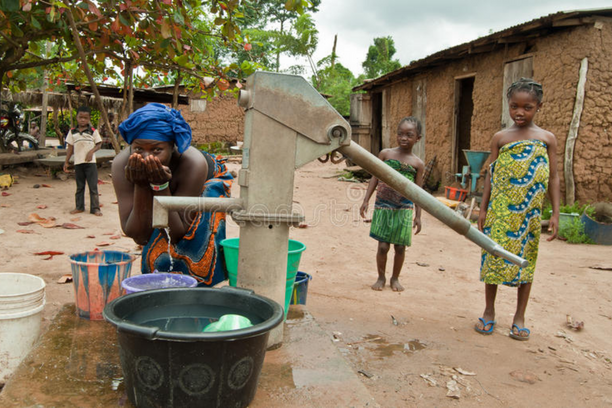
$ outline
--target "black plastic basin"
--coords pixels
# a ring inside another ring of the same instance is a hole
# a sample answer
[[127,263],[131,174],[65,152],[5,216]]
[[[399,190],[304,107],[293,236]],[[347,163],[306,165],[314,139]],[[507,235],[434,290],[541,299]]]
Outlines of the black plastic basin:
[[[136,407],[247,407],[254,397],[266,350],[269,332],[283,320],[283,310],[278,303],[244,289],[225,287],[221,289],[201,288],[183,288],[152,290],[132,294],[115,299],[105,307],[103,315],[105,319],[117,327],[120,357],[128,398]],[[201,332],[205,326],[225,314],[239,314],[249,318],[254,326],[244,329],[222,332]]]

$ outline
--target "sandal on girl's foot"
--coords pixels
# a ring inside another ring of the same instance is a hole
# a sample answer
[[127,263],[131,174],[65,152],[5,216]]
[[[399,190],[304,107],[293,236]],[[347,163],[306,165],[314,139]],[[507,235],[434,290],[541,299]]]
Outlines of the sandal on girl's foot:
[[[509,334],[510,337],[516,340],[522,341],[526,341],[529,340],[530,334],[530,330],[526,328],[521,328],[517,325],[513,323],[511,330]],[[526,332],[526,336],[520,334],[524,332],[525,334]],[[517,332],[515,334],[514,332],[515,328]]]
[[[483,327],[482,329],[480,328],[476,325],[474,327],[475,330],[480,333],[485,335],[489,335],[493,334],[494,328],[496,323],[497,322],[493,320],[491,321],[486,321],[482,318],[479,318],[479,321],[482,323]],[[488,326],[490,325],[489,329],[486,329],[487,325]]]

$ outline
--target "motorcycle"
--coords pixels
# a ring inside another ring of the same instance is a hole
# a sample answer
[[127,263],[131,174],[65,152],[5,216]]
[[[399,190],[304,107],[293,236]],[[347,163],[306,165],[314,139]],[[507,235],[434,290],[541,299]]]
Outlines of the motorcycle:
[[4,152],[20,152],[24,149],[31,148],[38,151],[39,145],[38,140],[30,134],[23,132],[24,115],[17,103],[9,102],[4,102],[8,109],[0,109],[0,149]]

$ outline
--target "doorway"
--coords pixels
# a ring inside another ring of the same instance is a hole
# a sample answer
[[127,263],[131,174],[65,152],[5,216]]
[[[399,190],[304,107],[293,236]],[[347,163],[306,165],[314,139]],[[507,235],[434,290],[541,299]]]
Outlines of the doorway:
[[455,105],[454,109],[455,115],[455,134],[453,140],[453,156],[452,160],[453,164],[452,169],[454,173],[461,173],[463,166],[468,165],[467,160],[463,152],[464,149],[470,149],[471,145],[471,132],[472,118],[474,106],[473,99],[473,95],[475,76],[470,76],[456,79],[455,84]]
[[380,92],[376,93],[373,93],[371,101],[372,103],[372,114],[371,147],[370,152],[377,156],[382,149],[382,100],[383,94]]

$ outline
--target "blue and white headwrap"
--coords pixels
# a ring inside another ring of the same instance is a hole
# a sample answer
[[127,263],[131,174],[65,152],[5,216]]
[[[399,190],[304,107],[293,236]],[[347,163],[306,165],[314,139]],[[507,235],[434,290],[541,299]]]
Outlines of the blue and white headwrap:
[[183,153],[190,146],[192,138],[192,132],[190,126],[184,119],[179,111],[165,106],[158,103],[151,103],[132,113],[128,118],[120,124],[118,128],[125,141],[130,144],[136,139],[147,139],[168,142],[173,142],[176,146],[179,153]]

